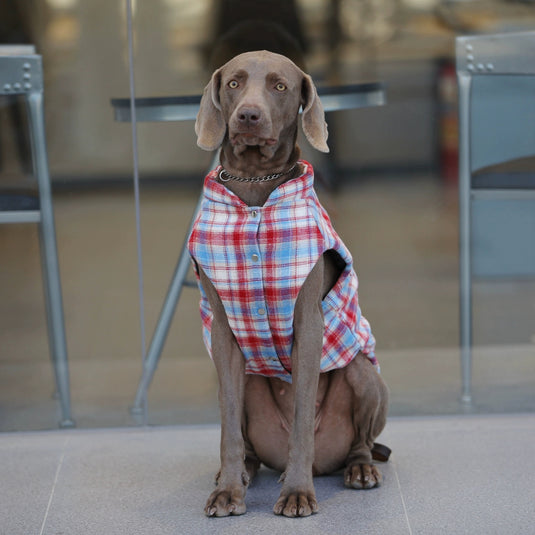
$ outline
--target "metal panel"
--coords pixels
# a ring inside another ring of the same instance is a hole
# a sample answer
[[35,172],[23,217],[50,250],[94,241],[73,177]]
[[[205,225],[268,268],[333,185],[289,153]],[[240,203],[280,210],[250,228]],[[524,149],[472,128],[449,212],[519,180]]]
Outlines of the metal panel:
[[36,91],[40,93],[43,89],[42,65],[41,56],[35,55],[30,55],[16,56],[12,55],[12,50],[7,51],[14,47],[0,47],[0,95],[12,95],[25,94]]
[[482,197],[475,198],[472,202],[472,235],[473,275],[477,277],[527,277],[535,275],[535,195],[527,195],[526,198],[499,198],[495,196],[486,199]]
[[23,210],[19,211],[10,211],[4,212],[0,211],[0,224],[31,223],[39,223],[41,220],[40,211],[28,210]]
[[522,75],[535,74],[535,32],[518,32],[501,34],[457,37],[456,45],[457,70],[473,74],[509,74]]
[[[535,154],[535,76],[525,76],[503,75],[487,76],[475,75],[472,79],[472,94],[477,96],[471,100],[470,106],[471,142],[471,171],[495,164]],[[535,44],[535,33],[532,38]]]

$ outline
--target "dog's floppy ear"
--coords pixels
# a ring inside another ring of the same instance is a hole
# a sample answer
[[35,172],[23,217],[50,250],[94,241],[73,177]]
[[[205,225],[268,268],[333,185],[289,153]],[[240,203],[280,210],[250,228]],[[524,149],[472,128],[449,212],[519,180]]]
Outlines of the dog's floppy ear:
[[328,135],[327,125],[325,121],[324,110],[311,77],[303,72],[302,93],[303,104],[302,122],[303,130],[307,139],[314,148],[322,152],[330,152],[326,142]]
[[204,90],[195,124],[195,132],[197,136],[197,145],[204,150],[211,151],[220,147],[223,141],[226,131],[226,124],[224,120],[219,97],[221,74],[220,68],[213,73],[210,81]]

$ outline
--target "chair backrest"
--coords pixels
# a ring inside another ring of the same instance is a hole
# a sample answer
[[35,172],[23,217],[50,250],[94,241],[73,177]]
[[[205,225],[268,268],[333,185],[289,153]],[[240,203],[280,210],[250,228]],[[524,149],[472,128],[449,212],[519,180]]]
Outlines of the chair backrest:
[[[460,116],[460,208],[461,266],[471,265],[470,272],[478,276],[503,277],[532,277],[535,273],[535,250],[533,238],[535,234],[535,31],[505,34],[458,37],[456,41],[457,69],[459,84]],[[471,263],[465,264],[467,255],[471,255]]]
[[35,54],[35,47],[32,45],[0,45],[0,95],[13,95],[26,94],[31,90],[33,91],[42,89],[42,75],[41,58]]
[[535,154],[535,76],[496,75],[490,76],[475,75],[472,81],[471,122],[471,171],[473,172],[492,165],[533,155]]
[[[36,93],[42,93],[43,87],[42,64],[41,56],[36,55],[34,45],[0,45],[0,98],[7,99],[12,106],[12,99]],[[7,192],[0,192],[0,224],[7,223],[39,223],[41,218],[39,197],[33,192],[21,192],[8,190]],[[46,169],[46,181],[48,181],[48,169]],[[42,150],[41,154],[46,154],[46,150]],[[34,138],[36,133],[31,132]]]
[[470,77],[471,81],[470,108],[470,170],[474,171],[495,164],[528,156],[535,155],[535,32],[521,32],[519,33],[458,37],[456,41],[457,71],[461,76]]

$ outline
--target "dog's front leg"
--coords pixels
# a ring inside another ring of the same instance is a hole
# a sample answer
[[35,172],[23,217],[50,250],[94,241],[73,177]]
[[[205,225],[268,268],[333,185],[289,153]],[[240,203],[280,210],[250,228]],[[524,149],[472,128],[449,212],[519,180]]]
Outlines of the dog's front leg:
[[318,510],[313,481],[312,469],[314,458],[314,433],[315,405],[319,378],[324,329],[324,321],[321,302],[324,262],[323,257],[316,265],[307,278],[299,293],[294,314],[294,343],[292,353],[292,386],[294,390],[294,417],[289,442],[289,455],[286,469],[282,477],[283,481],[280,497],[274,507],[275,514],[291,517],[309,516]]
[[247,511],[244,499],[249,481],[245,465],[245,450],[242,429],[242,419],[244,411],[244,394],[245,372],[244,358],[232,333],[222,304],[214,287],[201,270],[200,272],[201,282],[212,307],[213,317],[211,334],[212,350],[212,357],[217,370],[219,383],[219,396],[221,416],[221,440],[220,449],[221,467],[216,479],[216,490],[210,494],[204,512],[209,516],[218,516],[241,515]]

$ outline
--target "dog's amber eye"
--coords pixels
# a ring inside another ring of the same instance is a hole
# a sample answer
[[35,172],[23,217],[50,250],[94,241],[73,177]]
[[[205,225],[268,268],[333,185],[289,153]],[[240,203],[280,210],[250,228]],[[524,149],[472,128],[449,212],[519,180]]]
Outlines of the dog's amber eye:
[[232,89],[236,89],[238,86],[239,85],[237,81],[235,80],[231,80],[228,84],[228,86]]
[[277,91],[281,92],[286,90],[286,85],[282,83],[277,83],[275,87]]

